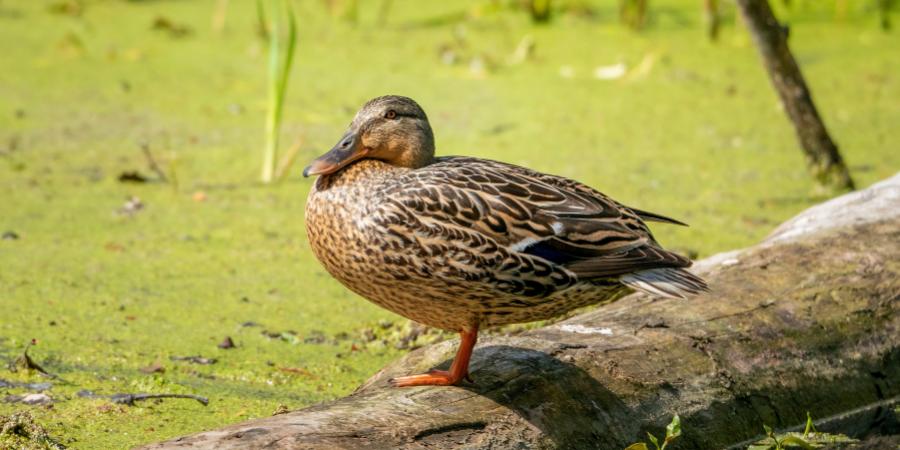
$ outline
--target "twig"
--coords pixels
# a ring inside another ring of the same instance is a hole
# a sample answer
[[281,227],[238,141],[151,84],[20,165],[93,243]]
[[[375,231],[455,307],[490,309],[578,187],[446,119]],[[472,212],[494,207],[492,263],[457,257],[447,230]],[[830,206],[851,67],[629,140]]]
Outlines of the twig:
[[265,10],[263,5],[262,0],[257,0],[257,25],[256,30],[259,37],[264,41],[268,41],[270,34],[269,28],[265,18]]
[[31,358],[28,354],[29,348],[37,342],[33,338],[26,346],[23,352],[23,354],[18,357],[9,364],[9,370],[12,372],[16,372],[18,367],[21,366],[28,370],[34,370],[48,377],[54,379],[58,376],[48,372]]
[[221,33],[224,29],[226,24],[227,12],[229,0],[217,0],[211,22],[213,31],[217,33]]
[[379,7],[377,23],[380,25],[386,25],[388,17],[392,4],[392,0],[382,0],[380,7]]
[[179,189],[179,182],[177,174],[177,165],[178,161],[177,154],[173,150],[170,155],[169,162],[169,171],[171,176],[170,178],[171,182],[170,184],[173,190],[173,192],[177,193]]
[[205,358],[200,355],[194,356],[170,356],[170,361],[187,361],[191,363],[203,365],[208,365],[217,363],[217,358]]
[[289,150],[285,154],[282,158],[276,170],[275,180],[280,180],[284,178],[295,160],[301,148],[302,142],[302,138],[298,138]]
[[168,182],[168,178],[166,176],[164,172],[158,165],[152,155],[150,151],[149,144],[145,143],[140,145],[148,164],[148,167],[155,173],[156,173],[160,181]]
[[209,402],[208,398],[200,396],[188,394],[149,394],[143,393],[133,394],[121,393],[110,396],[110,400],[115,403],[123,404],[131,406],[135,406],[135,402],[150,399],[175,398],[180,398],[193,399],[199,402],[205,406],[207,406]]

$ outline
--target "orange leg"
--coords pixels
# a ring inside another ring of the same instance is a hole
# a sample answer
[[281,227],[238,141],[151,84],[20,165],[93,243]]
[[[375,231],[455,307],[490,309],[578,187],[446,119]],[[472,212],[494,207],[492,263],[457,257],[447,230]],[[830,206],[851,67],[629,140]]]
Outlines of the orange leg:
[[460,331],[461,341],[457,354],[453,361],[449,371],[437,370],[432,370],[425,374],[406,376],[391,379],[389,381],[393,386],[398,387],[418,386],[427,385],[453,385],[465,378],[470,380],[468,374],[468,366],[473,349],[477,339],[477,327],[473,327],[471,330]]

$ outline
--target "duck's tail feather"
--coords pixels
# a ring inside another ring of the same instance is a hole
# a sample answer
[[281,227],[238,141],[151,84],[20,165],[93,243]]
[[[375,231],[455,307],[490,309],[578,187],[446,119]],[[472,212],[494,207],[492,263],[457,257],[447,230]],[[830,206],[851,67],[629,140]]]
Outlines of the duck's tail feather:
[[709,290],[708,286],[703,279],[682,268],[658,268],[631,273],[620,277],[620,282],[634,289],[667,298],[686,298]]
[[634,208],[627,207],[636,214],[642,219],[646,221],[652,221],[671,224],[683,226],[687,227],[690,226],[686,223],[660,214],[655,213]]

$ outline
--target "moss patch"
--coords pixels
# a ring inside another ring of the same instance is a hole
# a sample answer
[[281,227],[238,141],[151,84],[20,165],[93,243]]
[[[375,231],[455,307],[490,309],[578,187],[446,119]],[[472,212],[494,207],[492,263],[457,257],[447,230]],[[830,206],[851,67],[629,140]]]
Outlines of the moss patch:
[[26,411],[20,411],[7,416],[0,415],[0,448],[4,448],[24,450],[56,450],[63,449],[66,447],[50,436],[44,427],[36,423],[30,413]]

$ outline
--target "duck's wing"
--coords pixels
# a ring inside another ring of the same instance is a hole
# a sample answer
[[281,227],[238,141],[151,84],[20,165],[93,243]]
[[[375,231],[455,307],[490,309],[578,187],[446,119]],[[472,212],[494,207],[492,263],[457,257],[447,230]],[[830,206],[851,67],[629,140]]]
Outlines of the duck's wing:
[[414,219],[430,233],[442,233],[449,239],[474,233],[495,243],[510,253],[538,258],[563,267],[581,279],[615,277],[647,269],[688,267],[691,263],[688,259],[661,248],[637,213],[593,189],[572,180],[536,172],[519,166],[494,161],[472,158],[453,157],[441,159],[434,164],[406,173],[386,194],[393,215]]

